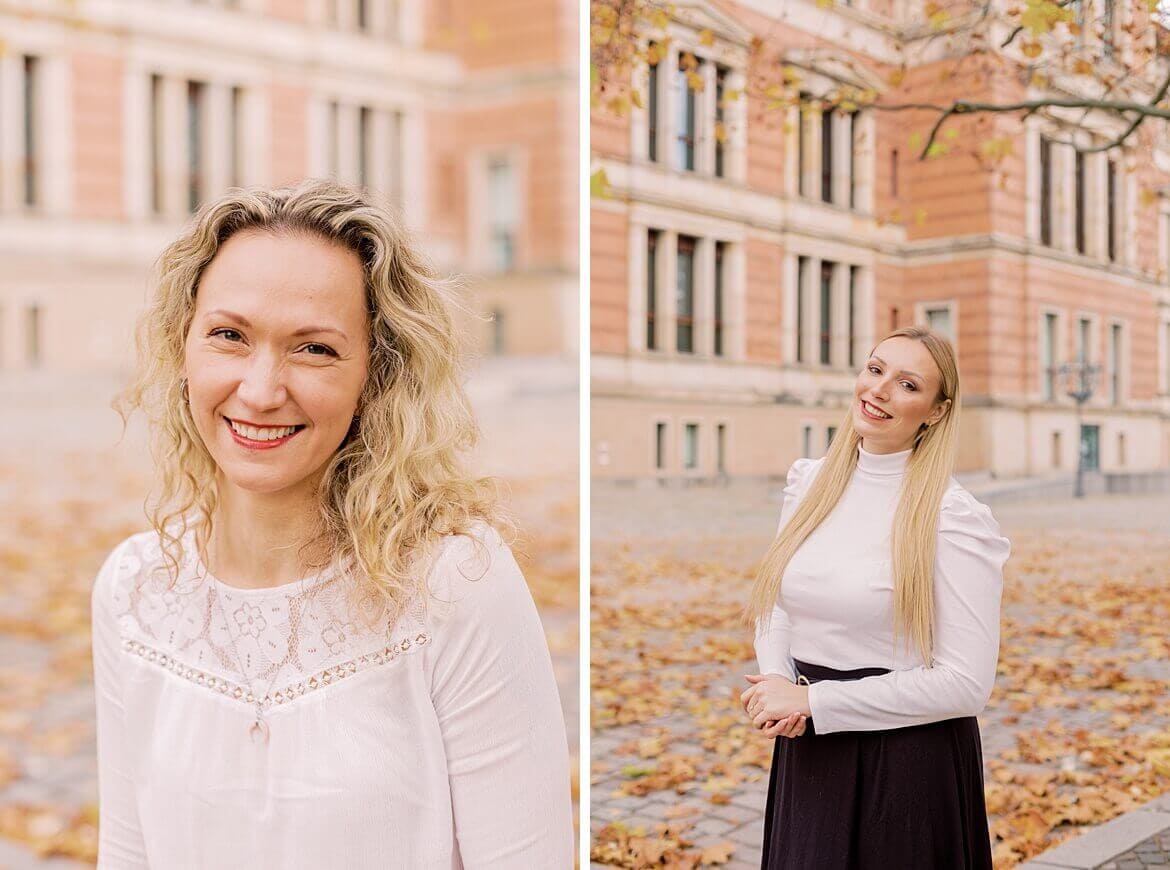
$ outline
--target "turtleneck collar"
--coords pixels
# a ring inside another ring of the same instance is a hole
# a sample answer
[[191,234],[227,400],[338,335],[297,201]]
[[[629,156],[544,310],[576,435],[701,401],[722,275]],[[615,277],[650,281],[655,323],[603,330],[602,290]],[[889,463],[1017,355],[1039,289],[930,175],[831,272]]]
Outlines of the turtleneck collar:
[[867,473],[882,476],[898,476],[903,474],[907,466],[909,458],[913,451],[912,448],[889,454],[877,454],[866,451],[859,443],[858,448],[858,468]]

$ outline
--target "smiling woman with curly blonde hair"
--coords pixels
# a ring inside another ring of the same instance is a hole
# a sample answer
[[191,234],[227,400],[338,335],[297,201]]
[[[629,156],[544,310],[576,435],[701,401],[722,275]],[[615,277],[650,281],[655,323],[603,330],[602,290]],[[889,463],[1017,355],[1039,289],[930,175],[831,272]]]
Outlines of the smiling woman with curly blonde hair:
[[460,354],[445,285],[422,259],[397,218],[349,187],[308,181],[292,189],[234,191],[204,208],[159,260],[156,295],[139,328],[139,376],[116,403],[123,417],[141,409],[151,425],[159,486],[148,512],[152,528],[119,544],[99,572],[93,595],[101,815],[99,866],[454,867],[571,867],[573,853],[567,745],[550,659],[534,604],[510,550],[493,527],[501,524],[492,482],[469,475],[460,459],[478,433],[461,381]]

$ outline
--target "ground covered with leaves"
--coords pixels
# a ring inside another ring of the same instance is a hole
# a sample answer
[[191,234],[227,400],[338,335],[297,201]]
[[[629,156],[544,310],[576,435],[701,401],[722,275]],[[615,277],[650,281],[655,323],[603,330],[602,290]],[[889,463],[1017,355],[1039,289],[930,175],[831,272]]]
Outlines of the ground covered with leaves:
[[[592,859],[595,864],[633,868],[758,867],[771,743],[752,729],[737,704],[744,674],[756,672],[750,633],[740,619],[755,564],[765,549],[778,513],[775,488],[761,485],[683,492],[594,492],[591,634],[592,802]],[[1014,548],[1006,570],[999,673],[993,698],[980,720],[984,749],[987,805],[997,867],[1009,867],[1170,790],[1170,696],[1163,690],[1170,675],[1170,498],[1108,496],[1072,505],[1008,504],[994,509]]]
[[[141,505],[149,484],[141,443],[102,450],[84,448],[84,423],[73,423],[81,434],[74,438],[6,438],[0,448],[0,673],[0,837],[27,847],[31,860],[55,856],[92,865],[96,860],[98,815],[89,597],[96,572],[110,550],[128,535],[146,528]],[[539,609],[552,653],[573,759],[573,800],[577,808],[577,737],[579,717],[579,619],[578,491],[576,478],[575,417],[562,413],[565,431],[555,442],[564,445],[564,463],[546,455],[537,473],[522,464],[523,449],[512,467],[492,455],[481,461],[502,477],[520,533],[513,544]],[[535,401],[513,400],[516,413],[503,422],[504,411],[483,407],[497,454],[510,454],[533,433],[513,431]],[[555,400],[575,411],[575,391],[540,396],[542,406]],[[74,420],[79,412],[37,409],[37,419]]]

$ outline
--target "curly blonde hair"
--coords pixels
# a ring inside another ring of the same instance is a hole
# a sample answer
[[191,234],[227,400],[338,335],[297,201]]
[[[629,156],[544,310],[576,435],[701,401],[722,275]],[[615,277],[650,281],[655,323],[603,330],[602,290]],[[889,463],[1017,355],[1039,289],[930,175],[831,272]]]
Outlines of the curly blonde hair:
[[304,234],[340,245],[358,255],[363,267],[369,338],[368,375],[359,401],[360,415],[327,465],[319,487],[321,536],[332,559],[355,568],[363,603],[381,603],[396,613],[416,596],[425,602],[425,572],[418,563],[444,535],[469,533],[476,522],[504,523],[495,480],[469,475],[461,456],[478,441],[478,428],[462,384],[462,340],[451,315],[455,289],[420,254],[399,216],[377,205],[356,189],[329,181],[308,180],[294,187],[235,189],[202,207],[178,239],[168,246],[156,263],[155,297],[139,321],[137,336],[138,368],[135,379],[113,402],[125,425],[134,409],[143,411],[151,425],[151,446],[158,473],[157,493],[146,514],[159,539],[173,584],[184,557],[182,539],[191,528],[202,551],[210,539],[217,504],[216,465],[197,431],[183,392],[185,344],[202,275],[223,244],[236,233],[253,229],[276,234]]

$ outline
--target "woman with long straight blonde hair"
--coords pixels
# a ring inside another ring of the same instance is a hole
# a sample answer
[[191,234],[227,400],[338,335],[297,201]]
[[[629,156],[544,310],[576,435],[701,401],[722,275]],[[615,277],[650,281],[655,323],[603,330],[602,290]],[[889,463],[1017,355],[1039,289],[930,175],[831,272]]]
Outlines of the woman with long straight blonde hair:
[[140,324],[138,376],[117,405],[123,416],[141,409],[151,425],[158,488],[148,512],[150,529],[119,544],[100,569],[92,594],[100,801],[99,868],[159,868],[571,868],[574,855],[567,741],[549,652],[531,594],[502,536],[494,485],[465,471],[461,458],[478,433],[462,384],[461,354],[444,283],[421,257],[399,218],[356,189],[312,180],[293,188],[235,190],[203,208],[160,258],[154,297]]
[[765,820],[762,868],[766,870],[883,870],[890,868],[991,869],[991,848],[983,794],[982,755],[977,719],[992,691],[997,664],[1003,567],[1011,550],[990,511],[952,478],[959,421],[960,385],[954,352],[947,339],[919,326],[892,331],[873,350],[857,377],[852,403],[825,458],[796,460],[788,473],[779,531],[759,569],[748,612],[755,625],[759,674],[751,675],[740,700],[755,726],[776,739]]

